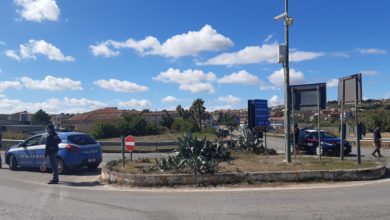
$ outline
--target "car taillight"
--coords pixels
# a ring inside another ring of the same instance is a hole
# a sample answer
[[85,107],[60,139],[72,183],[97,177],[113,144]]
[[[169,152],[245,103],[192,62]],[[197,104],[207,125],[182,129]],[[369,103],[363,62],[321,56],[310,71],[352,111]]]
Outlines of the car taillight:
[[66,151],[71,152],[79,151],[77,150],[80,149],[76,146],[71,144],[67,144],[65,147]]

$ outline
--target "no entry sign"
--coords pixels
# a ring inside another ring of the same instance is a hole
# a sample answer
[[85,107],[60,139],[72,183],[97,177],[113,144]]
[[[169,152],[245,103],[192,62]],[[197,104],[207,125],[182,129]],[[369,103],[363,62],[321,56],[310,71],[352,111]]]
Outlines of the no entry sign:
[[125,140],[125,146],[128,151],[131,152],[135,150],[135,140],[133,136],[127,136]]

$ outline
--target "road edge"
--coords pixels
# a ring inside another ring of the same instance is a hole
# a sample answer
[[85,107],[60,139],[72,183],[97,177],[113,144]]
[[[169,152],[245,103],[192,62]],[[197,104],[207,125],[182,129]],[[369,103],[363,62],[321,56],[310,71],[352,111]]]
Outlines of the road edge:
[[387,170],[386,165],[379,165],[372,168],[341,170],[315,171],[290,171],[268,172],[241,172],[227,173],[205,174],[191,175],[193,174],[128,174],[111,171],[104,167],[102,169],[101,176],[101,180],[108,183],[141,187],[158,187],[165,186],[188,185],[188,186],[195,185],[206,186],[211,185],[215,186],[220,185],[246,183],[254,184],[270,182],[301,182],[324,181],[359,181],[374,180],[382,178],[386,175]]

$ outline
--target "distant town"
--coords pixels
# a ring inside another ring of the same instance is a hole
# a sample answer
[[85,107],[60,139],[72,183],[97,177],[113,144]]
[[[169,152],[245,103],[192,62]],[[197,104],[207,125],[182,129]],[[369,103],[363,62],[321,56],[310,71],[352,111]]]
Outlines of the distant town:
[[[91,132],[92,127],[98,122],[109,123],[117,121],[125,117],[134,115],[142,117],[148,124],[159,124],[164,115],[169,115],[174,120],[179,117],[178,111],[152,111],[145,109],[141,111],[135,110],[121,110],[115,107],[108,107],[78,114],[49,114],[50,118],[49,120],[55,127],[68,129],[85,132]],[[0,114],[0,124],[2,131],[28,133],[38,130],[42,130],[44,125],[33,120],[34,113],[26,111],[9,114]],[[203,116],[203,124],[206,126],[217,126],[221,125],[221,115],[228,117],[233,119],[233,126],[244,125],[248,123],[248,113],[247,109],[238,109],[218,110],[208,113],[206,108],[205,118]],[[337,122],[340,116],[337,101],[329,101],[326,109],[321,111],[321,117],[325,123]],[[270,107],[270,129],[277,129],[283,128],[284,124],[284,118],[283,116],[284,106],[278,106]],[[390,105],[390,99],[386,99],[378,100],[371,99],[363,101],[360,111],[363,112],[372,109],[383,108],[387,109]],[[294,114],[294,119],[296,122],[309,124],[317,119],[318,115],[318,111],[299,111]],[[348,110],[346,114],[348,115]]]

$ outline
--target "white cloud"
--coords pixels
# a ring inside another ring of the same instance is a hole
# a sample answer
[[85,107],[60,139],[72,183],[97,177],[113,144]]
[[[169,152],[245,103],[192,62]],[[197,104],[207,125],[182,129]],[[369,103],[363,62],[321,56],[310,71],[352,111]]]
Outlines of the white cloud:
[[214,91],[214,86],[207,82],[200,82],[196,83],[186,84],[181,84],[179,87],[180,90],[189,91],[192,93],[198,93],[203,92],[214,93],[215,89]]
[[140,100],[134,99],[133,98],[129,101],[122,102],[118,102],[119,107],[122,107],[132,109],[149,109],[151,106],[152,105],[150,101],[145,99]]
[[159,76],[153,77],[153,80],[160,81],[166,83],[176,83],[180,85],[178,89],[190,91],[193,93],[203,92],[207,92],[211,93],[214,92],[214,89],[210,82],[215,81],[217,77],[213,72],[205,73],[200,70],[195,70],[189,69],[182,71],[178,69],[169,68],[166,72],[160,72]]
[[265,38],[264,42],[267,43],[272,39],[273,35],[274,34],[270,34]]
[[6,55],[11,58],[15,59],[19,61],[23,59],[35,59],[38,57],[35,55],[40,55],[47,56],[49,60],[64,61],[75,61],[75,59],[71,56],[66,56],[55,46],[43,40],[36,40],[30,39],[28,43],[22,44],[20,45],[19,54],[13,50],[8,50],[6,51]]
[[81,82],[70,79],[66,77],[64,78],[58,78],[48,75],[42,80],[35,80],[28,77],[24,77],[20,78],[21,83],[27,88],[32,89],[40,89],[52,91],[65,90],[82,90]]
[[162,102],[167,103],[172,103],[180,101],[180,99],[175,98],[177,97],[171,96],[167,96],[161,100]]
[[220,106],[207,106],[207,111],[211,112],[219,110],[231,110],[236,109],[231,105],[224,105]]
[[269,100],[268,103],[270,107],[282,105],[283,104],[283,100],[280,99],[277,95],[273,95]]
[[387,53],[387,50],[380,49],[370,48],[357,48],[356,51],[357,51],[361,54],[369,54],[382,55]]
[[151,36],[145,37],[145,39],[137,41],[131,38],[125,41],[120,41],[108,40],[96,45],[91,45],[90,47],[94,56],[103,56],[108,57],[117,56],[120,52],[117,50],[121,49],[130,48],[135,50],[142,55],[160,55],[160,56],[176,58],[186,56],[196,56],[200,53],[206,51],[218,51],[233,46],[233,42],[228,38],[220,34],[210,25],[205,25],[200,31],[191,31],[178,35],[173,36],[165,41],[162,45],[157,38]]
[[22,88],[22,84],[18,81],[0,81],[0,92],[2,92],[10,88],[18,89]]
[[339,82],[339,80],[337,79],[332,79],[330,80],[326,83],[326,84],[328,88],[335,87],[337,87]]
[[6,45],[6,43],[5,42],[0,40],[0,45]]
[[41,109],[49,113],[54,113],[52,114],[61,113],[80,113],[97,109],[108,106],[106,104],[98,101],[83,98],[79,99],[66,97],[63,99],[54,99],[56,98],[49,99],[43,102],[26,102],[16,99],[11,99],[4,97],[0,97],[0,112],[8,114],[17,112],[26,111],[33,113]]
[[320,57],[325,55],[325,53],[321,52],[311,52],[297,51],[293,51],[295,52],[291,52],[290,55],[289,60],[292,62],[300,62],[302,61],[316,59]]
[[94,56],[112,57],[117,56],[120,54],[118,51],[114,51],[109,48],[106,42],[96,45],[91,45],[90,48],[91,49]]
[[101,88],[106,89],[112,90],[118,92],[130,92],[128,93],[141,92],[148,91],[148,87],[139,85],[135,83],[127,81],[122,81],[115,79],[112,79],[108,80],[98,80],[93,83],[95,84]]
[[226,96],[218,97],[218,101],[221,102],[226,103],[230,105],[236,105],[240,103],[241,101],[241,99],[237,97],[230,95]]
[[21,57],[18,56],[14,50],[7,50],[6,52],[5,50],[5,55],[9,57],[18,61],[21,61]]
[[[277,63],[278,57],[278,49],[279,45],[276,43],[268,44],[266,43],[260,46],[248,46],[238,52],[224,53],[209,59],[204,62],[199,62],[198,65],[225,65],[229,66],[234,65],[248,64],[263,63],[271,63],[269,64]],[[291,62],[298,62],[315,59],[325,55],[323,52],[315,52],[295,51],[293,50],[290,52]]]
[[21,10],[17,10],[18,14],[23,18],[26,20],[40,22],[44,20],[57,21],[60,14],[60,10],[55,0],[14,0],[17,6],[21,7]]
[[390,99],[390,92],[386,92],[388,93],[385,93],[383,98],[386,99]]
[[380,72],[375,70],[362,70],[360,71],[363,75],[368,76],[374,76],[380,74]]
[[[268,78],[268,79],[274,86],[279,87],[279,88],[284,86],[284,70],[283,68],[279,70],[272,73]],[[304,81],[304,75],[301,71],[297,71],[293,69],[290,69],[289,73],[290,85],[299,84],[303,83]]]
[[227,75],[226,75],[218,80],[219,83],[242,84],[251,85],[256,84],[260,84],[261,82],[261,80],[256,76],[251,74],[244,70],[240,70],[242,71],[231,73],[233,74]]

